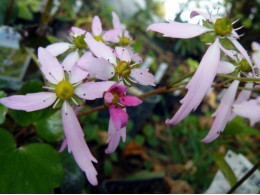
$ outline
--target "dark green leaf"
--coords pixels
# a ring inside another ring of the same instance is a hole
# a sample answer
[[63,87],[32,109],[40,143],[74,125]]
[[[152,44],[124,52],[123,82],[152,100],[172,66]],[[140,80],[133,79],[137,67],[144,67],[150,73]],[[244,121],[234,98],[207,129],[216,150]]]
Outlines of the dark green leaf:
[[226,38],[222,39],[220,39],[220,42],[222,46],[226,49],[231,50],[235,50],[236,52],[236,48],[230,40]]
[[209,32],[204,34],[203,34],[199,37],[201,37],[201,41],[205,43],[213,43],[216,39],[216,37],[215,33]]
[[10,133],[4,130],[0,129],[0,193],[53,193],[53,189],[61,184],[63,176],[62,166],[60,157],[58,153],[53,148],[46,144],[31,144],[17,148],[14,139]]
[[105,176],[108,176],[106,177],[111,176],[113,168],[111,161],[110,161],[106,159],[104,162],[104,172]]
[[240,117],[236,117],[230,122],[226,125],[224,133],[226,135],[242,135],[240,136],[247,135],[260,135],[260,131],[257,129],[251,127],[247,125],[247,124],[244,118]]
[[64,134],[61,117],[61,113],[60,111],[56,111],[56,113],[52,115],[45,119],[35,122],[34,125],[35,125],[37,134],[38,134],[44,139],[48,141],[58,141],[64,138]]
[[86,182],[86,177],[85,175],[80,169],[76,163],[75,160],[72,155],[66,152],[64,152],[61,154],[63,165],[64,173],[64,177],[63,182],[61,186],[61,189],[62,193],[67,194],[79,194],[83,192],[84,186]]
[[224,156],[217,154],[212,155],[214,156],[214,160],[217,165],[226,178],[230,184],[230,186],[234,186],[236,184],[237,180],[234,173],[228,163],[225,161]]
[[145,135],[149,138],[154,136],[154,128],[151,124],[147,124],[144,128],[143,130]]
[[[4,123],[6,114],[8,110],[9,109],[1,104],[0,105],[0,124],[3,124]],[[2,91],[0,91],[0,99],[2,97],[6,97],[6,94]]]

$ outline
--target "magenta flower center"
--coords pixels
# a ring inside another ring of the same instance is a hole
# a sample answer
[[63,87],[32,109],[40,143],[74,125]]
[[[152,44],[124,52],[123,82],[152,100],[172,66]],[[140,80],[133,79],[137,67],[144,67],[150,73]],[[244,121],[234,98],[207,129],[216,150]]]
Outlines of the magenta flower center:
[[55,94],[56,92],[57,97],[63,100],[67,100],[71,98],[71,97],[74,93],[74,89],[72,85],[72,84],[67,81],[60,81],[56,87],[55,90]]

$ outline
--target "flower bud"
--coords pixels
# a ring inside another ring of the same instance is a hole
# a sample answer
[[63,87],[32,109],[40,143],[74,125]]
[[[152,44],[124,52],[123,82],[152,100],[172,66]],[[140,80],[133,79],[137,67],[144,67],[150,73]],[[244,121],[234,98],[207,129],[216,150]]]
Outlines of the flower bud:
[[129,76],[131,72],[131,68],[129,64],[130,63],[128,63],[125,61],[120,61],[117,65],[116,70],[118,74],[122,77],[127,77]]
[[231,33],[233,29],[232,25],[232,21],[228,18],[227,17],[223,18],[218,18],[215,23],[215,30],[216,34],[223,36],[231,34]]
[[78,36],[74,39],[74,43],[77,48],[81,50],[81,49],[85,49],[87,46],[87,45],[84,39],[85,38],[85,34]]
[[247,60],[246,59],[242,59],[239,63],[238,69],[241,71],[246,72],[247,72],[247,73],[252,71],[251,68],[251,67]]

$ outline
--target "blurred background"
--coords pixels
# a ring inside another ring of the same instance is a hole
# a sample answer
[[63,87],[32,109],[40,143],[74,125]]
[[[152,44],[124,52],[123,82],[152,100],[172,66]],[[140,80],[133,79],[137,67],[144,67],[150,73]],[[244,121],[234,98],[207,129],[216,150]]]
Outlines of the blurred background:
[[[72,156],[65,151],[61,153],[62,175],[58,185],[54,189],[54,193],[200,193],[206,192],[213,180],[218,170],[222,170],[227,180],[225,186],[230,183],[229,175],[230,171],[223,160],[228,151],[241,155],[253,164],[259,159],[260,139],[259,124],[252,128],[248,126],[248,121],[238,117],[229,123],[219,139],[209,144],[203,144],[199,141],[206,135],[213,121],[211,115],[218,106],[221,89],[212,89],[198,110],[175,127],[165,125],[165,119],[171,117],[180,106],[179,100],[183,97],[186,91],[182,89],[168,94],[157,95],[146,98],[141,106],[128,109],[130,119],[127,129],[127,139],[113,154],[107,155],[104,152],[106,145],[108,121],[108,111],[97,112],[80,118],[81,123],[90,149],[98,161],[97,166],[99,183],[97,187],[90,186],[84,175],[77,166]],[[22,0],[0,0],[0,97],[11,94],[41,91],[42,78],[39,70],[34,62],[32,53],[36,51],[38,47],[45,47],[52,43],[68,40],[68,31],[72,25],[91,31],[92,16],[99,15],[104,30],[112,29],[112,11],[116,12],[125,26],[134,38],[133,49],[141,55],[144,61],[141,67],[148,67],[156,76],[157,87],[164,86],[176,80],[180,77],[196,69],[202,56],[206,49],[199,37],[187,40],[165,38],[161,34],[146,31],[147,26],[153,23],[172,20],[197,24],[201,22],[201,17],[189,18],[190,12],[195,9],[221,16],[227,15],[240,21],[234,25],[237,27],[244,26],[239,32],[241,36],[240,41],[250,52],[252,41],[260,42],[260,0],[254,0],[139,0]],[[7,115],[7,109],[0,106],[0,120],[1,128],[9,130],[16,137],[17,146],[35,142],[42,142],[47,143],[58,150],[64,136],[59,115],[42,117],[31,114],[12,111]],[[88,101],[85,111],[104,102]],[[142,87],[141,91],[149,91],[154,88]],[[251,185],[259,189],[260,183]],[[216,190],[219,184],[215,184],[212,188]]]

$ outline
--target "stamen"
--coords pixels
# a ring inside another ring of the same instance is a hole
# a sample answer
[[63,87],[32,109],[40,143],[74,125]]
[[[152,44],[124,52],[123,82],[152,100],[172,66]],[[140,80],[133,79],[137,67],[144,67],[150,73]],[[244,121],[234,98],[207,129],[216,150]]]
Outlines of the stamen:
[[46,86],[42,86],[43,89],[53,90],[54,92],[55,88]]
[[233,22],[232,21],[232,25],[233,25],[239,21],[241,19],[238,19]]
[[73,97],[71,97],[71,99],[76,106],[78,106],[79,105]]
[[245,27],[242,26],[240,27],[239,27],[233,30],[235,30],[236,31],[241,29]]
[[60,100],[60,98],[58,98],[54,104],[52,108],[53,109],[56,107]]
[[133,67],[139,63],[135,63],[131,65],[129,66],[132,67]]
[[74,88],[83,83],[83,81],[79,81],[79,82],[72,85]]
[[54,76],[53,76],[51,72],[49,72],[49,74],[58,84],[59,80],[58,82]]
[[126,84],[130,86],[132,84],[130,83],[129,83],[124,77],[123,79]]
[[135,83],[137,82],[130,77],[127,78],[132,82]]

